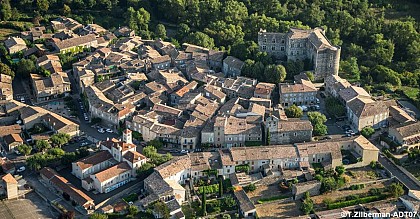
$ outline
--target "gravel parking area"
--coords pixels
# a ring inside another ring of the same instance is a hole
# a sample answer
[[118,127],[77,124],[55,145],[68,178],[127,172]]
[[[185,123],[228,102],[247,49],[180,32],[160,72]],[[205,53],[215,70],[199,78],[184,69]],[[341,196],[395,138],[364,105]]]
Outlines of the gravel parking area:
[[36,194],[32,192],[26,195],[24,199],[14,200],[10,200],[4,201],[0,203],[0,219],[8,219],[12,218],[19,219],[54,219],[59,217],[59,213],[50,206],[42,199]]

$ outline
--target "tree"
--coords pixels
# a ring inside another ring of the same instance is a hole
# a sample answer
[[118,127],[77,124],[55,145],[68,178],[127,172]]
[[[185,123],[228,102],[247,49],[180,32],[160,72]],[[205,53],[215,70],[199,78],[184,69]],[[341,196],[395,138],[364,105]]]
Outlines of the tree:
[[286,71],[284,66],[282,65],[267,65],[265,68],[264,73],[265,81],[271,83],[277,84],[283,81],[286,77]]
[[32,148],[31,146],[24,144],[20,145],[17,148],[17,149],[20,153],[25,155],[26,156],[31,154]]
[[138,213],[139,211],[137,207],[133,205],[130,205],[128,209],[128,215],[134,218]]
[[404,189],[402,185],[403,184],[397,183],[392,183],[389,187],[389,189],[388,189],[391,194],[394,198],[397,198],[403,195],[404,193]]
[[159,24],[156,26],[155,35],[156,33],[156,37],[163,39],[162,40],[166,38],[166,29],[164,25],[163,24]]
[[219,197],[222,197],[223,195],[223,179],[221,178],[219,178]]
[[291,107],[285,109],[285,114],[286,112],[287,117],[292,118],[299,118],[303,116],[303,112],[302,109],[301,109],[295,105],[294,105],[290,106]]
[[159,218],[169,219],[170,217],[170,213],[168,208],[164,202],[160,201],[157,201],[153,206],[154,212],[158,215],[158,219]]
[[20,75],[25,77],[29,77],[31,73],[35,73],[36,69],[35,63],[31,60],[29,59],[21,59],[18,63],[16,67],[16,73]]
[[63,14],[67,16],[71,14],[71,8],[66,4],[64,4],[63,9]]
[[373,127],[369,126],[365,127],[361,130],[361,133],[364,137],[369,138],[374,134],[375,130],[374,131]]
[[71,138],[69,134],[63,133],[58,133],[51,136],[50,141],[56,146],[60,147],[65,144],[68,143],[68,142],[70,139]]
[[304,213],[308,215],[312,212],[313,212],[313,201],[310,197],[310,196],[309,192],[306,192],[304,196],[303,203],[302,201],[301,209]]
[[202,215],[205,216],[207,215],[206,204],[206,194],[204,191],[202,194],[202,201],[201,205],[202,205],[201,207]]
[[51,146],[49,142],[45,140],[37,140],[35,144],[35,149],[40,152],[44,151],[51,148]]
[[49,8],[49,1],[47,0],[36,0],[36,4],[38,9],[42,12],[47,12]]
[[158,139],[154,139],[148,142],[149,147],[150,146],[152,146],[158,150],[163,147],[163,142]]
[[207,48],[212,49],[214,46],[214,39],[202,32],[192,32],[194,33],[190,33],[185,40],[185,42],[193,44]]
[[90,219],[108,219],[108,216],[106,214],[94,213],[90,215],[89,218]]
[[315,80],[314,75],[312,72],[308,71],[306,72],[305,73],[307,77],[308,77],[310,81],[314,81]]
[[143,174],[147,172],[153,168],[153,164],[152,164],[148,162],[145,163],[139,167],[136,171],[137,174],[139,175]]
[[157,149],[153,146],[147,146],[143,148],[143,154],[147,157],[153,159],[153,157],[157,157],[155,156],[159,153],[157,153]]
[[180,40],[182,40],[187,37],[190,32],[190,28],[187,24],[181,23],[178,28],[177,33],[177,38]]
[[233,0],[226,0],[223,8],[223,12],[224,20],[228,23],[240,24],[245,20],[248,15],[248,11],[247,8],[243,2],[241,2]]
[[349,79],[360,80],[360,76],[361,72],[358,65],[356,57],[350,57],[350,58],[346,60],[342,60],[340,63],[340,71],[344,73],[343,79],[344,78]]
[[332,191],[338,188],[338,185],[334,177],[324,177],[321,182],[322,183],[321,186],[321,190],[324,192],[328,191]]
[[319,112],[309,112],[308,114],[309,120],[314,128],[313,127],[313,131],[314,135],[319,136],[321,136],[327,134],[327,126],[324,124],[327,120],[326,116],[323,114]]
[[148,25],[150,21],[150,13],[146,10],[143,8],[141,8],[137,11],[136,16],[137,23],[139,30],[148,31]]
[[0,63],[0,72],[3,74],[11,76],[13,79],[15,75],[15,74],[8,65],[4,64],[5,63]]
[[345,170],[344,166],[340,165],[341,166],[337,166],[335,169],[336,173],[337,171],[338,176],[342,176],[340,175],[344,174]]
[[11,5],[9,0],[3,0],[1,1],[0,2],[0,20],[5,21],[7,21],[13,16],[12,11]]

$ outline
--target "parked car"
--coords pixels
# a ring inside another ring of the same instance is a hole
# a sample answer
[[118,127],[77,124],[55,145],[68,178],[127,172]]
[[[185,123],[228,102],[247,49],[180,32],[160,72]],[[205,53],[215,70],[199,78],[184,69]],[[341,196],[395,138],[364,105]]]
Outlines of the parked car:
[[17,150],[15,150],[15,154],[17,155],[21,155],[21,153]]
[[319,104],[320,102],[320,101],[317,97],[316,99],[316,104]]
[[114,133],[113,132],[109,127],[107,130],[106,128],[106,132],[110,133]]
[[186,154],[190,152],[187,150],[181,150],[180,154],[181,153],[182,154]]
[[88,145],[90,143],[86,142],[82,142],[80,146],[83,146],[81,147]]
[[98,129],[98,132],[101,133],[105,133],[105,130],[101,128],[102,129]]
[[21,166],[21,167],[17,169],[18,174],[19,173],[22,172],[26,170],[25,166]]

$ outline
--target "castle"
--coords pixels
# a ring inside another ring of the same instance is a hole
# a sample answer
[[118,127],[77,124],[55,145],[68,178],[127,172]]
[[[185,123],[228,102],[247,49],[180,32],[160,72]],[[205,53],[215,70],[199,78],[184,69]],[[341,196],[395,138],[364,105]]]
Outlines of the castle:
[[338,74],[341,49],[339,46],[335,46],[325,37],[325,32],[322,28],[318,28],[307,30],[292,28],[286,33],[278,33],[266,32],[265,30],[261,30],[258,34],[258,42],[260,51],[266,52],[278,59],[295,61],[308,59],[313,65],[314,75],[316,80],[320,80],[325,78],[329,75],[336,75]]

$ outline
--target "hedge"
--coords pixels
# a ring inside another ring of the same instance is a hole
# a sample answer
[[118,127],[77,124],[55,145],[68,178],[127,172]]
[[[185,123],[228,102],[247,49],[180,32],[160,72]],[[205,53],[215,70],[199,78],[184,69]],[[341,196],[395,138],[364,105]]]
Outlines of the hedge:
[[351,200],[338,202],[334,203],[328,204],[328,210],[329,210],[346,207],[355,205],[360,204],[368,203],[371,202],[385,199],[388,196],[383,194],[382,195],[378,195],[370,196],[365,197]]
[[202,194],[204,192],[206,194],[211,194],[219,192],[219,184],[214,184],[212,185],[204,186],[200,186],[198,189],[198,194]]
[[262,204],[266,202],[268,202],[284,199],[290,197],[286,195],[280,195],[278,196],[274,196],[272,197],[259,199],[257,202],[258,204]]

